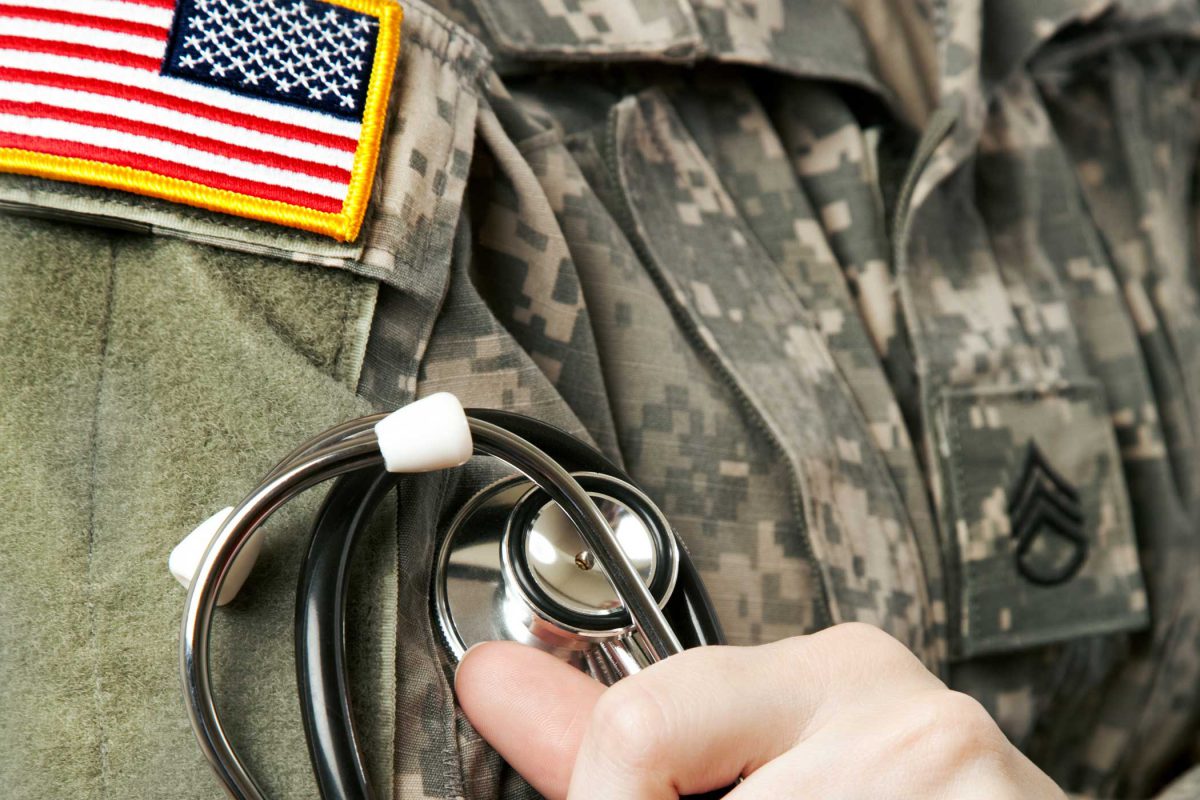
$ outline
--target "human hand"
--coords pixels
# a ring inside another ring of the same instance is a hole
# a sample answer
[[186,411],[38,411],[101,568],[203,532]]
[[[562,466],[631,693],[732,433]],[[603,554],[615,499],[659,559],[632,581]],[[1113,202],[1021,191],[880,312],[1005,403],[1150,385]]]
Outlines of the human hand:
[[667,800],[717,789],[745,778],[728,796],[729,800],[779,800],[787,798],[1008,798],[1061,800],[1065,794],[1008,741],[982,706],[966,695],[948,689],[896,640],[870,625],[849,624],[759,647],[710,647],[686,651],[607,688],[546,653],[514,643],[494,642],[471,649],[457,670],[456,687],[460,703],[474,726],[517,771],[550,800]]

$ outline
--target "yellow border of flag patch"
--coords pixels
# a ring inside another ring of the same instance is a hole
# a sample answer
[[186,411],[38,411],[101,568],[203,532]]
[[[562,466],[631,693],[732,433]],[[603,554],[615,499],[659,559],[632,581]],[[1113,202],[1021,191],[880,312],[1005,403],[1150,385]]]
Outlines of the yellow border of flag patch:
[[353,240],[360,230],[373,184],[399,47],[402,10],[393,0],[323,0],[332,4],[377,18],[379,22],[378,38],[348,190],[340,212],[326,213],[275,200],[268,200],[137,169],[79,158],[50,155],[14,148],[0,148],[0,170],[50,179],[68,181],[127,191],[215,211],[311,231],[345,241]]

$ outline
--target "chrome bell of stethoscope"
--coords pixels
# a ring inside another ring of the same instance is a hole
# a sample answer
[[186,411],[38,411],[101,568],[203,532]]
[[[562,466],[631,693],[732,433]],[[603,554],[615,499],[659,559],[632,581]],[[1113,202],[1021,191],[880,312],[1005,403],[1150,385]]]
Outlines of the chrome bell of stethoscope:
[[[638,639],[632,619],[615,592],[604,568],[560,506],[522,475],[501,481],[478,494],[455,517],[443,542],[435,573],[434,596],[436,619],[449,650],[459,659],[470,645],[491,640],[512,640],[542,648],[609,684],[655,660]],[[632,484],[608,474],[578,471],[572,475],[589,494],[616,535],[618,543],[661,609],[673,592],[678,577],[679,551],[673,532],[654,504]]]
[[372,798],[355,732],[345,666],[344,618],[349,565],[357,536],[399,473],[429,472],[461,465],[474,455],[496,457],[516,473],[483,489],[464,505],[445,531],[432,579],[430,608],[451,658],[458,660],[474,643],[505,638],[539,647],[609,683],[687,647],[723,642],[720,627],[698,573],[666,518],[628,475],[590,446],[554,427],[517,414],[481,409],[465,411],[451,394],[432,395],[389,415],[376,415],[338,425],[296,448],[237,506],[223,510],[198,527],[171,553],[170,571],[189,588],[181,632],[180,661],[186,703],[200,746],[230,795],[239,798],[263,798],[222,725],[211,691],[209,643],[215,606],[229,601],[249,572],[260,547],[254,535],[265,520],[289,499],[321,482],[336,478],[314,525],[302,569],[296,609],[296,656],[300,702],[310,753],[323,797]]

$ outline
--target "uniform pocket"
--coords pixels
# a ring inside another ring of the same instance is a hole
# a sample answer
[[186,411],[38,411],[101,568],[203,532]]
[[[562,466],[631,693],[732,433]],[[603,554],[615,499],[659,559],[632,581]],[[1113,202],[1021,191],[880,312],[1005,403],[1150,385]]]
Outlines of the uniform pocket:
[[1081,636],[1136,629],[1148,624],[1148,612],[1126,493],[1104,395],[1098,384],[1076,381],[1047,389],[1030,385],[992,389],[944,389],[936,400],[937,457],[942,475],[942,517],[946,524],[949,594],[956,655],[964,658],[1036,646]]

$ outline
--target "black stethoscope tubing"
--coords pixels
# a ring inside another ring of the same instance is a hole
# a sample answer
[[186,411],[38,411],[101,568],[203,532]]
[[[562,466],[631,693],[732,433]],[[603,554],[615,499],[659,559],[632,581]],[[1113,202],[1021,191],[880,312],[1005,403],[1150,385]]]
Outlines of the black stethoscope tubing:
[[398,477],[379,467],[340,477],[332,487],[319,512],[301,570],[295,614],[295,648],[297,679],[304,727],[311,760],[322,798],[343,798],[347,800],[373,800],[353,716],[347,662],[345,626],[350,567],[356,546],[380,501],[394,486]]

